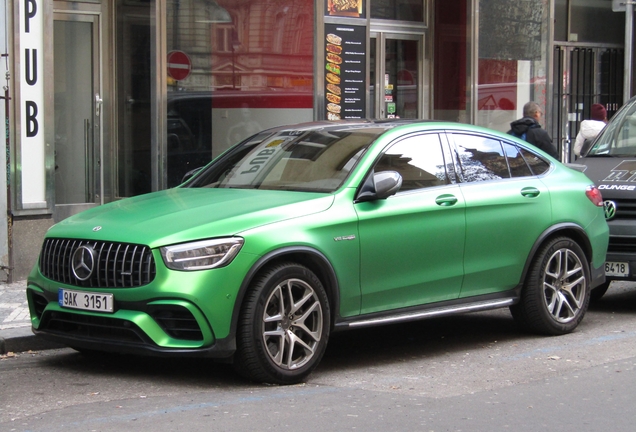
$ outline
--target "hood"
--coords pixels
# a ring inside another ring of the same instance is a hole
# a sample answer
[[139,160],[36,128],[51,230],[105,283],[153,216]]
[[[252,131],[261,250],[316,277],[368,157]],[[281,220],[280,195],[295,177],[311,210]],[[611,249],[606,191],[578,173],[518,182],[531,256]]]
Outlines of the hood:
[[68,218],[52,227],[46,237],[93,239],[142,244],[154,247],[200,239],[235,235],[252,228],[284,220],[324,211],[330,207],[334,199],[332,194],[280,191],[203,188],[176,188],[122,200],[91,209]]
[[521,134],[526,133],[529,128],[541,127],[533,118],[525,117],[510,123],[511,131],[518,135],[523,135]]
[[636,199],[636,178],[632,175],[636,170],[636,158],[619,158],[604,156],[586,157],[577,159],[576,164],[584,166],[584,172],[597,186],[601,192],[604,199]]
[[579,131],[583,137],[583,138],[587,139],[591,139],[595,138],[598,134],[606,125],[603,121],[589,120],[585,120],[581,122]]

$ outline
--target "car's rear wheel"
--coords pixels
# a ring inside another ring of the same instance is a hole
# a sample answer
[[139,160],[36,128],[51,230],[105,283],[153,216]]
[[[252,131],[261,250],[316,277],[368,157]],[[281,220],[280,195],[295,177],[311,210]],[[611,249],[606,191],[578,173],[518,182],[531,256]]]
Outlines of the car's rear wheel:
[[568,333],[574,330],[583,318],[589,304],[590,294],[589,284],[590,276],[587,260],[583,251],[577,243],[568,237],[559,237],[550,240],[542,246],[533,261],[525,282],[519,302],[510,308],[515,319],[524,327],[532,331],[544,334],[557,335]]
[[328,299],[322,284],[315,274],[305,267],[295,263],[283,263],[269,267],[256,278],[246,296],[239,319],[237,337],[237,351],[234,364],[238,372],[255,381],[279,384],[291,384],[303,381],[318,364],[324,354],[329,336],[330,326],[330,311]]
[[611,283],[611,281],[607,281],[602,284],[598,286],[591,291],[590,300],[593,301],[598,301],[604,296],[608,289]]

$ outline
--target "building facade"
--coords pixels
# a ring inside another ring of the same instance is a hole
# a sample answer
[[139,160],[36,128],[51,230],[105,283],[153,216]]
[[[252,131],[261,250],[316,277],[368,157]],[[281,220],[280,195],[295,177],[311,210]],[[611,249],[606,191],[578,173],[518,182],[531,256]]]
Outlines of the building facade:
[[83,210],[112,201],[178,185],[184,176],[242,139],[266,127],[306,121],[363,118],[431,118],[471,123],[507,131],[510,122],[522,116],[523,103],[534,99],[546,109],[546,126],[565,161],[571,158],[569,143],[592,103],[604,103],[611,115],[622,103],[625,13],[613,10],[610,0],[83,0],[0,0],[5,31],[1,38],[4,95],[2,113],[6,149],[0,174],[0,212],[7,217],[0,221],[0,280],[24,279],[36,261],[43,235],[49,226]]

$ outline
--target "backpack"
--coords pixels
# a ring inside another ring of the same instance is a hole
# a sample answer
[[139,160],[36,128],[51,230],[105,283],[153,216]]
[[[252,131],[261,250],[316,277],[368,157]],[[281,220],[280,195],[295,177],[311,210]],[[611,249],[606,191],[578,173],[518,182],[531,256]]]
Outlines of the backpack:
[[511,135],[521,139],[525,141],[527,141],[526,136],[527,138],[527,131],[520,135],[517,134],[511,131],[510,133]]
[[509,133],[511,135],[521,139],[525,141],[529,141],[527,139],[527,133],[529,130],[540,126],[533,124],[534,125],[530,125],[526,131],[520,135],[511,130]]

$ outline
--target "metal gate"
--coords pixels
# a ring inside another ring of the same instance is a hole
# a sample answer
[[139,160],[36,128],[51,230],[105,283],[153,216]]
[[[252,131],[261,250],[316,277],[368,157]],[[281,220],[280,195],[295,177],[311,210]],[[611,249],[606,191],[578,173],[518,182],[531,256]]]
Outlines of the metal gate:
[[571,162],[574,158],[571,148],[578,132],[581,120],[590,119],[590,109],[592,104],[599,103],[605,105],[609,119],[623,103],[623,65],[624,57],[622,48],[593,47],[555,46],[553,75],[554,79],[550,128],[550,132],[554,142],[557,146],[563,162]]

